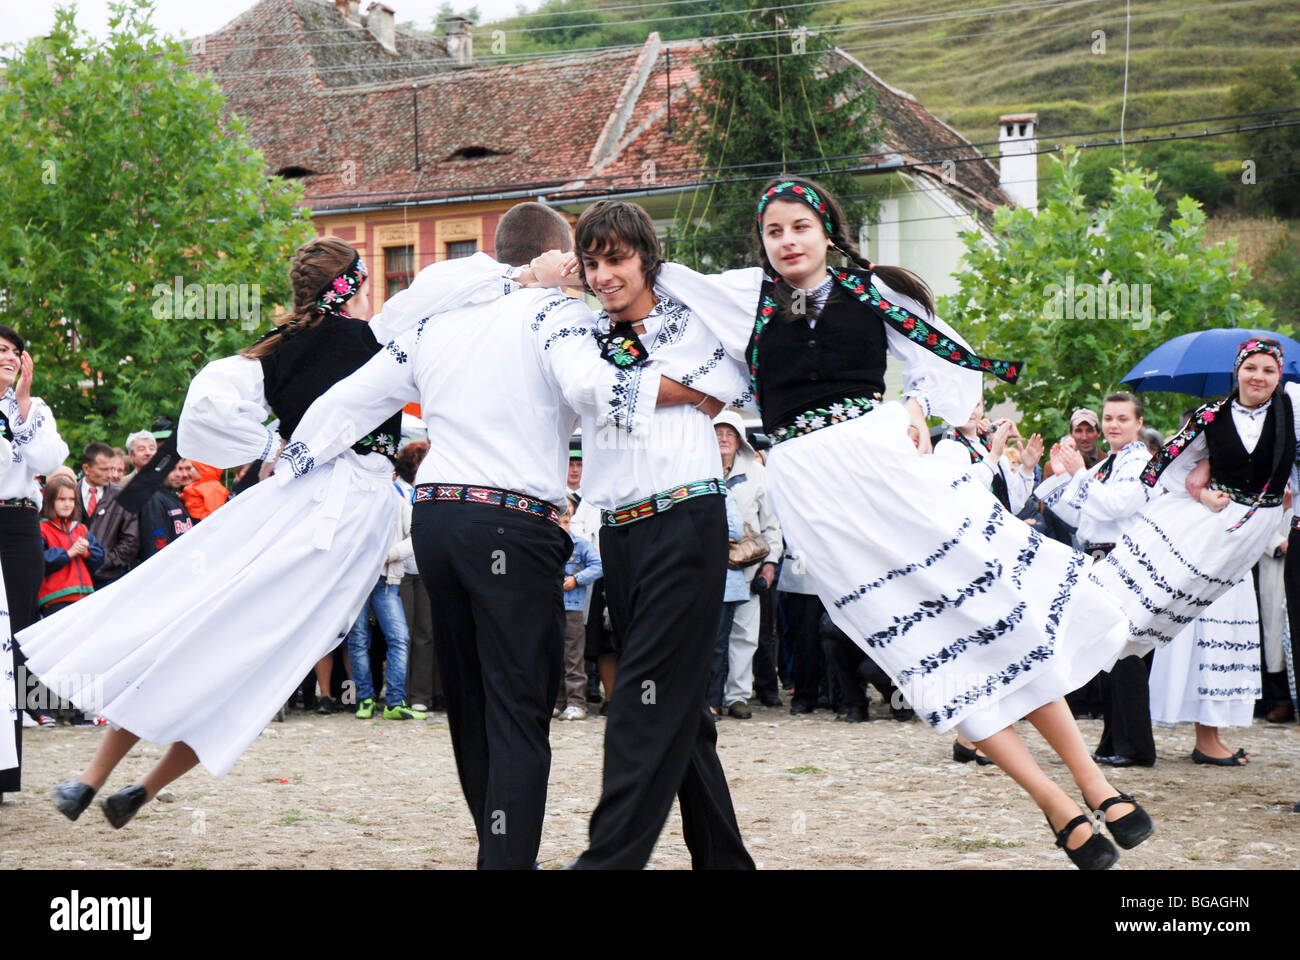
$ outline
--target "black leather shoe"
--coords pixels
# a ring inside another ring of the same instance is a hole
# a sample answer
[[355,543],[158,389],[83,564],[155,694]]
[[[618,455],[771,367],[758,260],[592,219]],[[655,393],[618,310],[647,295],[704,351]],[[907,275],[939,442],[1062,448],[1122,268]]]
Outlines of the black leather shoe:
[[792,700],[790,710],[791,715],[810,714],[814,712],[814,706],[805,702],[796,700]]
[[131,820],[141,807],[145,804],[147,795],[144,787],[140,785],[132,785],[100,801],[100,806],[109,822],[115,829],[119,829]]
[[857,704],[849,706],[842,714],[837,715],[836,719],[840,721],[854,723],[864,722],[869,721],[868,708]]
[[1095,811],[1103,815],[1110,806],[1121,803],[1130,803],[1134,805],[1133,811],[1113,821],[1105,820],[1107,828],[1119,846],[1126,850],[1134,848],[1154,833],[1154,824],[1150,817],[1136,802],[1133,797],[1122,792],[1115,796],[1104,800]]
[[53,789],[53,797],[56,808],[72,821],[76,821],[88,806],[96,793],[96,789],[78,780],[74,779],[59,783]]
[[992,765],[993,761],[986,756],[979,754],[977,750],[965,747],[958,741],[954,741],[953,748],[953,758],[955,762],[966,763],[974,760],[979,766]]
[[770,707],[780,707],[784,705],[779,695],[773,691],[760,691],[758,694],[760,702],[763,706]]
[[[1056,835],[1056,845],[1065,851],[1075,866],[1082,870],[1106,870],[1118,860],[1118,852],[1113,844],[1097,831],[1097,826],[1088,816],[1081,814],[1073,819],[1059,831],[1055,831],[1048,816],[1049,827]],[[1065,844],[1071,832],[1079,826],[1093,822],[1094,833],[1083,845],[1076,849],[1070,849]]]
[[1239,749],[1234,755],[1224,758],[1212,757],[1194,748],[1191,757],[1195,764],[1201,764],[1234,767],[1245,766],[1246,755],[1243,749]]
[[1092,757],[1097,764],[1119,768],[1136,766],[1149,768],[1154,766],[1155,761],[1141,761],[1120,755],[1111,755],[1107,756],[1099,755],[1094,753]]

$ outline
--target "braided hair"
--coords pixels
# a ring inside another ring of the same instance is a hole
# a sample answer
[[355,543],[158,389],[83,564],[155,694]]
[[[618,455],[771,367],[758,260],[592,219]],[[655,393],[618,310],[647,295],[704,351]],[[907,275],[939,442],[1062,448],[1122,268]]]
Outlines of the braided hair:
[[[832,229],[829,235],[834,252],[839,254],[851,268],[861,271],[865,281],[872,273],[892,289],[909,297],[921,304],[927,312],[933,314],[933,295],[924,280],[911,270],[897,266],[873,265],[860,251],[846,231],[846,219],[842,209],[825,187],[809,178],[780,176],[765,184],[760,196],[779,184],[791,182],[809,187],[826,203]],[[766,274],[776,280],[774,295],[781,315],[787,319],[793,316],[792,306],[793,292],[789,284],[781,282],[781,275],[768,259],[763,239],[761,222],[756,222],[760,257]],[[842,290],[837,284],[832,290],[831,297],[843,294]]]
[[276,351],[284,338],[298,331],[319,324],[323,318],[311,309],[333,279],[347,270],[357,256],[357,252],[349,243],[335,236],[327,236],[311,240],[296,249],[289,272],[294,305],[288,314],[274,319],[276,328],[239,353],[254,360]]

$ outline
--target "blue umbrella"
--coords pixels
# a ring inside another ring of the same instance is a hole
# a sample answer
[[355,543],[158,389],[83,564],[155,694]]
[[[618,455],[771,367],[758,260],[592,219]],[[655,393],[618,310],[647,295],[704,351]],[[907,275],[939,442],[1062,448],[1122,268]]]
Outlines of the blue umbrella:
[[1176,392],[1201,397],[1207,397],[1227,394],[1233,386],[1233,368],[1237,345],[1250,337],[1271,337],[1282,345],[1285,361],[1282,372],[1284,380],[1300,382],[1300,342],[1268,330],[1236,328],[1215,328],[1179,336],[1157,347],[1132,369],[1122,382],[1137,392]]

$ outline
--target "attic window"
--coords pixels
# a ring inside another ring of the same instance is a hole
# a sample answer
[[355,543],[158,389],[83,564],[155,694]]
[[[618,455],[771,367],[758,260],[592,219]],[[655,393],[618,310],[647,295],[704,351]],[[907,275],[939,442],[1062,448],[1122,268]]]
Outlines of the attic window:
[[488,156],[505,155],[512,151],[501,151],[479,145],[470,145],[459,148],[446,159],[450,161],[476,159]]
[[297,166],[287,166],[275,172],[277,175],[285,179],[297,179],[317,174],[317,171]]

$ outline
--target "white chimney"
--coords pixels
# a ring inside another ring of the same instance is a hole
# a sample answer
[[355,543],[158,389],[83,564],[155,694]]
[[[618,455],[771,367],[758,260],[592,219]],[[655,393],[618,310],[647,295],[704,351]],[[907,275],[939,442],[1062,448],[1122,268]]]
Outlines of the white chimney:
[[395,22],[393,9],[381,3],[373,2],[368,9],[365,24],[369,31],[387,52],[396,54],[395,39]]
[[468,67],[473,66],[472,38],[472,21],[466,18],[458,16],[451,16],[444,21],[446,32],[446,41],[448,52],[457,67]]
[[1038,118],[1038,113],[1002,115],[999,119],[998,145],[1000,154],[999,169],[999,187],[1018,206],[1037,211],[1037,149],[1036,130]]

